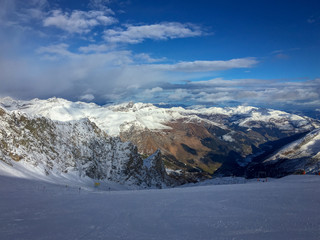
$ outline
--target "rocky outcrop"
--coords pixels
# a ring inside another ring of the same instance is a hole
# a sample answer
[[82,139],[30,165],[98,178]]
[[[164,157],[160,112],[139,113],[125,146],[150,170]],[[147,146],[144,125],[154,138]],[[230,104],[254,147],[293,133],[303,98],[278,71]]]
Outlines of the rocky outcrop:
[[143,160],[139,153],[136,146],[129,142],[122,142],[118,137],[110,137],[94,123],[87,119],[66,122],[54,121],[44,117],[32,116],[16,111],[12,112],[0,107],[0,160],[14,167],[14,162],[25,163],[46,174],[76,172],[82,177],[87,176],[94,179],[106,179],[124,184],[137,185],[144,187],[161,187],[172,183],[166,173],[161,158],[161,154],[159,150],[153,155]]

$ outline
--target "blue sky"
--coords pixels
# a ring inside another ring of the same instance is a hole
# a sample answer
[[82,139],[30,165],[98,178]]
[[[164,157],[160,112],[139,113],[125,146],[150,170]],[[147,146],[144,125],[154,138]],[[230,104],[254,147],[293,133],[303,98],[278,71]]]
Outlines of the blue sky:
[[0,96],[10,96],[21,99],[61,97],[71,100],[91,101],[101,104],[111,102],[138,101],[155,103],[190,104],[217,106],[250,105],[283,109],[320,109],[320,2],[311,0],[305,1],[284,1],[262,0],[258,1],[172,0],[131,0],[127,1],[113,0],[64,1],[60,0],[0,0]]

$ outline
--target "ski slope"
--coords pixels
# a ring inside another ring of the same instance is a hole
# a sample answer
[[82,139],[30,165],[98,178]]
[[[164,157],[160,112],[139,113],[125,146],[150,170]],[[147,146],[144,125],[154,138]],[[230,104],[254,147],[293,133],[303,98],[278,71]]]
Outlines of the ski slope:
[[266,182],[247,182],[243,184],[215,185],[198,186],[157,190],[141,190],[103,191],[96,188],[79,189],[78,187],[67,187],[37,180],[5,176],[1,175],[0,180],[0,239],[7,240],[80,239],[108,239],[112,240],[123,239],[153,240],[162,239],[170,240],[221,239],[319,239],[320,233],[320,177],[307,175],[303,176],[291,176]]

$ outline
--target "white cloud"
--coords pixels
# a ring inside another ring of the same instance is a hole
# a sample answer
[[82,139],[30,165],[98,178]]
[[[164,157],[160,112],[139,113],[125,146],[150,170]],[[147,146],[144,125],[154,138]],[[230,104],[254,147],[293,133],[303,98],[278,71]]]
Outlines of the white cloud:
[[93,94],[86,94],[82,96],[79,98],[79,99],[83,101],[91,101],[95,99],[93,98],[95,98]]
[[[127,50],[119,51],[116,50],[107,52],[102,51],[104,46],[94,45],[89,45],[87,48],[85,47],[82,48],[80,53],[72,52],[68,49],[70,45],[63,43],[60,44],[47,46],[38,48],[36,51],[42,58],[50,60],[56,60],[58,61],[63,59],[69,63],[70,65],[75,66],[80,63],[82,64],[87,63],[87,66],[82,66],[77,71],[82,71],[90,66],[91,67],[99,67],[104,65],[104,67],[109,69],[115,67],[119,67],[127,65],[133,63],[131,51],[125,51]],[[97,51],[100,49],[101,51]]]
[[[49,6],[47,0],[31,0],[27,1],[17,0],[0,0],[0,26],[2,25],[6,26],[15,27],[19,29],[27,28],[27,25],[31,23],[33,19],[39,21],[46,15],[45,9]],[[29,30],[33,28],[28,26]]]
[[168,98],[172,100],[181,100],[185,98],[190,96],[190,93],[185,89],[178,89],[173,92],[175,93],[170,94]]
[[175,92],[168,97],[172,100],[176,100],[195,103],[212,105],[219,104],[224,105],[229,103],[233,103],[255,105],[278,108],[289,107],[316,107],[320,106],[320,79],[316,79],[302,82],[290,81],[285,82],[274,80],[248,79],[242,79],[226,80],[219,78],[214,80],[195,82],[190,82],[183,84],[176,84],[163,89],[163,99],[166,99],[166,93],[171,93],[173,88]]
[[157,93],[161,93],[163,90],[163,88],[159,87],[155,87],[151,89],[148,89],[144,90],[144,91],[142,95],[144,99],[152,99]]
[[214,78],[214,79],[203,81],[189,82],[189,86],[191,86],[194,88],[198,88],[196,87],[203,88],[215,88],[215,89],[219,87],[246,87],[246,88],[250,87],[254,87],[264,85],[270,85],[270,84],[275,82],[275,80],[271,80],[253,79],[233,79],[229,80],[229,79],[218,78]]
[[214,92],[210,91],[207,90],[209,89],[202,89],[202,92],[198,93],[191,92],[194,101],[202,103],[212,104],[213,105],[222,102],[226,102],[231,101],[236,98],[233,95],[232,97],[233,92],[231,91],[232,92],[223,91],[225,92],[218,91]]
[[109,51],[109,50],[114,49],[114,47],[109,45],[103,44],[91,44],[87,46],[83,46],[79,48],[79,51],[84,53],[88,53],[93,52],[97,53]]
[[104,32],[104,39],[109,42],[120,43],[125,43],[134,44],[143,42],[146,39],[161,40],[165,40],[179,38],[194,37],[203,35],[205,33],[198,26],[191,24],[185,24],[174,22],[169,22],[167,23],[163,23],[148,25],[143,25],[137,26],[131,25],[127,25],[125,29],[109,29]]
[[110,16],[106,16],[104,11],[98,11],[94,10],[90,11],[85,11],[75,10],[70,13],[66,12],[64,13],[60,10],[53,10],[48,17],[43,20],[43,25],[47,27],[52,26],[59,28],[66,31],[70,33],[77,33],[81,34],[90,32],[93,28],[99,25],[104,25],[104,26],[113,24],[118,21],[114,17]]
[[169,71],[190,72],[198,72],[215,71],[232,69],[237,68],[248,68],[252,67],[258,63],[258,61],[254,58],[241,58],[237,59],[233,59],[224,61],[200,61],[186,62],[182,62],[175,64],[161,64],[153,65],[153,67],[160,70]]
[[164,90],[160,87],[154,87],[156,88],[152,88],[151,90],[148,91],[152,93],[158,92],[162,92]]
[[77,56],[75,54],[71,53],[68,49],[69,45],[64,43],[62,43],[60,44],[52,45],[44,47],[41,47],[36,50],[37,53],[40,54],[44,54],[46,55],[43,56],[48,57],[46,54],[50,54],[51,56],[53,55],[57,55],[67,57]]
[[90,0],[89,4],[88,6],[93,9],[97,9],[106,12],[104,13],[113,14],[115,13],[107,6],[110,2],[110,0]]
[[165,58],[152,58],[149,54],[143,53],[138,54],[134,55],[135,59],[139,61],[141,60],[142,62],[151,63],[159,62],[164,61],[167,59]]

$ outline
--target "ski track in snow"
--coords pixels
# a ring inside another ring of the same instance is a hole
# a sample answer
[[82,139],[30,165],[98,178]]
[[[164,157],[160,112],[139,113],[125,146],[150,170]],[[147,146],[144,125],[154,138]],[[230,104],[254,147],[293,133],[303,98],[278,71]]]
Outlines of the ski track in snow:
[[57,185],[37,180],[0,176],[0,240],[9,240],[28,239],[32,240],[55,239],[96,239],[137,239],[141,240],[172,239],[176,240],[183,239],[290,239],[319,239],[320,233],[320,176],[291,176],[266,182],[248,182],[244,184],[212,185],[156,190],[144,190],[100,191],[94,188],[86,190],[62,185]]

